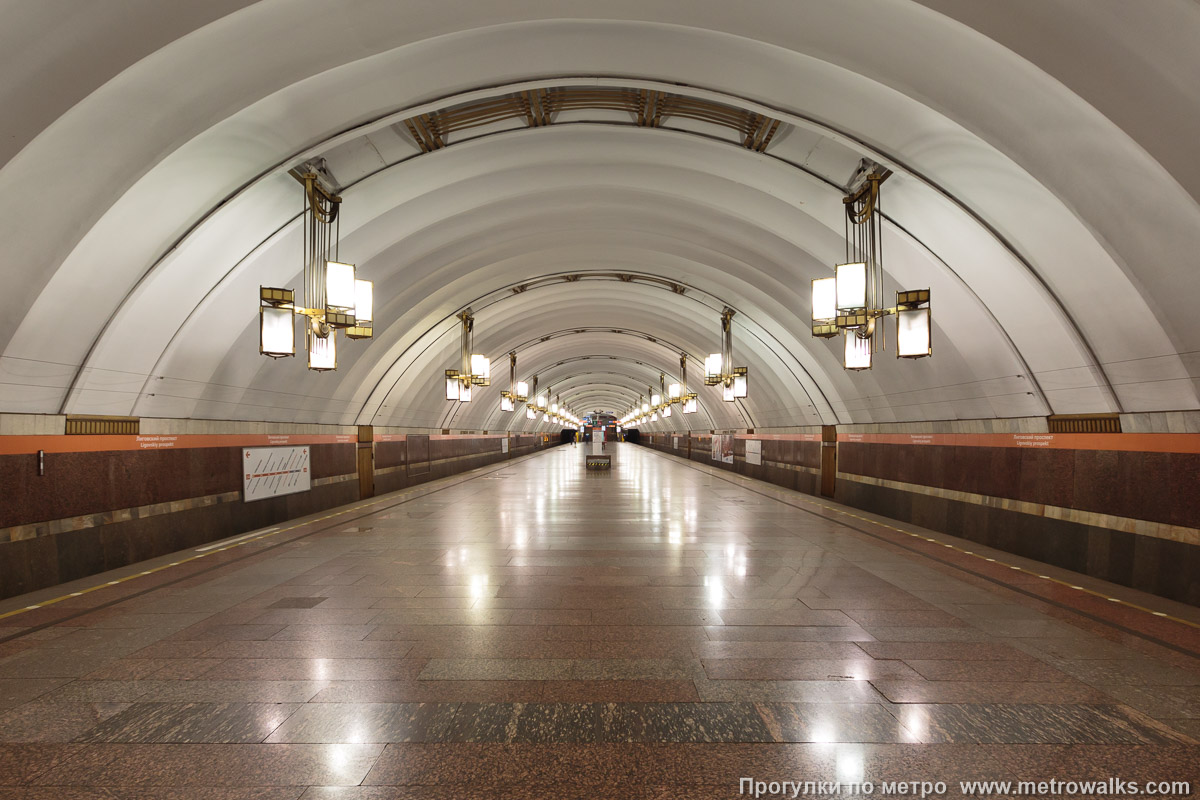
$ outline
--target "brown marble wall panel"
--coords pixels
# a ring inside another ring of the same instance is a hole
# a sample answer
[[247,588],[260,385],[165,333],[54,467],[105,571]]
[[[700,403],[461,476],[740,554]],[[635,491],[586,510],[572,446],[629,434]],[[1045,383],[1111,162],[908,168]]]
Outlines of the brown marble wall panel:
[[65,518],[237,490],[241,487],[240,448],[195,448],[191,449],[71,453],[47,453],[45,475],[38,477],[31,456],[0,456],[0,482],[11,490],[0,510],[0,527]]
[[795,450],[795,463],[802,466],[819,469],[821,465],[821,442],[798,441],[794,442]]
[[894,445],[843,442],[839,446],[839,471],[912,484],[1191,527],[1200,526],[1200,455],[1104,451],[942,446],[938,445]]
[[1170,454],[1169,467],[1171,477],[1170,486],[1170,515],[1168,521],[1174,524],[1200,528],[1200,454]]
[[40,538],[0,544],[0,598],[9,597],[52,585],[57,582],[57,546],[51,537],[38,537]]
[[1029,502],[1069,508],[1074,501],[1075,452],[1070,450],[1056,449],[1022,448],[1021,455],[1020,476],[1017,499]]
[[0,544],[0,597],[8,597],[80,578],[147,559],[199,546],[222,538],[257,529],[354,501],[357,497],[357,483],[352,480],[312,488],[310,492],[247,503],[237,502],[212,505],[21,541]]
[[1073,507],[1098,511],[1104,508],[1114,508],[1120,495],[1120,478],[1118,472],[1118,453],[1110,451],[1076,451]]
[[429,435],[410,435],[406,436],[407,450],[407,464],[410,477],[423,473],[427,471],[430,457],[430,440]]
[[1090,528],[1089,535],[1087,565],[1083,572],[1105,580],[1124,585],[1132,585],[1133,579],[1134,550],[1137,534],[1121,531],[1108,531],[1098,528]]
[[[1193,605],[1200,605],[1200,547],[1186,544],[954,500],[914,495],[909,508],[929,515],[928,504],[945,505],[946,532],[989,546]],[[839,480],[837,500],[848,505],[918,524],[915,520],[895,515],[906,506],[896,497],[907,493],[900,490]]]
[[407,488],[411,485],[408,476],[403,469],[388,473],[376,474],[375,479],[376,494],[379,495],[401,490]]
[[1168,517],[1166,510],[1170,508],[1171,498],[1170,453],[1120,452],[1117,456],[1117,495],[1109,500],[1115,502],[1112,513],[1125,517],[1146,519],[1155,516]]
[[354,443],[331,443],[329,444],[315,444],[311,446],[311,465],[314,478],[320,478],[357,473],[356,450],[358,446]]
[[81,530],[64,532],[53,536],[38,537],[54,542],[56,550],[55,574],[52,583],[60,583],[79,579],[106,569],[103,565],[106,563],[105,541],[100,529],[87,528]]
[[375,443],[375,464],[377,469],[381,469],[396,466],[403,466],[406,462],[407,443],[403,441],[386,441]]
[[761,449],[762,459],[765,461],[773,461],[788,464],[794,463],[793,456],[793,442],[786,440],[766,440],[762,442]]
[[[0,598],[20,594],[260,528],[357,500],[358,481],[347,480],[318,486],[307,492],[248,503],[223,503],[14,542],[0,544]],[[0,477],[13,498],[30,498],[42,504],[39,519],[16,517],[38,506],[31,502],[5,503],[0,513],[11,515],[8,525],[88,514],[238,490],[241,486],[241,448],[200,449],[79,454],[54,460],[55,454],[47,454],[48,477],[38,479],[30,457],[0,457]],[[500,453],[500,439],[434,440],[447,442],[446,454],[469,456],[444,463],[440,472],[452,474],[540,449],[540,436],[513,437],[509,454]],[[313,478],[356,473],[355,444],[312,445]],[[432,479],[432,474],[411,477],[402,469],[376,476],[377,492],[393,491]],[[381,451],[391,467],[404,463],[405,442],[377,444],[377,458]],[[81,471],[102,476],[89,483],[78,477]],[[72,493],[70,480],[79,483]]]

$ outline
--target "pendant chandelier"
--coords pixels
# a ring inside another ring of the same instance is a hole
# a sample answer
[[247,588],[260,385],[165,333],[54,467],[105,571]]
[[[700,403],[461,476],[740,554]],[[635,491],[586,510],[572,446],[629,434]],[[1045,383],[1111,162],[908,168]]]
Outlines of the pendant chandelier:
[[748,396],[748,368],[744,366],[738,367],[733,366],[732,347],[732,332],[731,321],[736,312],[726,306],[721,315],[722,327],[722,352],[708,355],[705,362],[705,385],[721,385],[723,389],[723,401],[731,402]]
[[[532,378],[532,395],[527,405],[526,415],[528,420],[535,421],[541,413],[541,422],[558,423],[575,427],[581,424],[581,420],[562,403],[560,394],[551,402],[552,391],[548,390],[539,394],[537,390],[538,379],[535,374]],[[522,383],[517,386],[526,385]]]
[[670,384],[667,388],[668,402],[680,405],[682,413],[691,414],[697,412],[697,394],[688,390],[687,377],[687,354],[681,354],[680,361],[680,382]]
[[490,385],[490,358],[473,352],[473,331],[474,321],[470,308],[458,315],[460,322],[460,369],[445,370],[446,384],[446,399],[450,401],[470,402],[472,398],[472,387]]
[[660,372],[660,385],[658,393],[652,387],[648,387],[649,402],[646,395],[639,395],[638,403],[624,416],[617,421],[619,429],[625,426],[657,421],[660,414],[664,419],[673,416],[673,406],[678,405],[681,412],[685,414],[693,414],[698,410],[697,394],[688,390],[687,377],[687,354],[680,354],[680,381],[667,385],[665,374]]
[[525,402],[528,398],[528,386],[526,382],[516,381],[515,374],[517,357],[515,351],[509,353],[510,367],[510,378],[509,389],[501,391],[501,412],[514,412],[516,402]]
[[882,233],[880,185],[892,172],[864,160],[851,182],[852,191],[844,197],[846,262],[835,266],[835,276],[812,280],[812,335],[822,338],[844,337],[844,367],[848,370],[870,370],[874,353],[886,350],[886,336],[881,318],[892,315],[897,317],[897,358],[919,358],[931,355],[931,314],[929,289],[896,292],[896,306],[884,308]]
[[308,368],[315,371],[329,371],[337,368],[336,332],[341,329],[348,339],[370,339],[373,334],[373,282],[357,279],[355,266],[339,261],[339,214],[341,197],[321,186],[317,174],[312,172],[301,175],[305,187],[303,280],[304,284],[303,306],[296,306],[293,288],[260,287],[260,353],[271,358],[295,356],[295,316],[305,316],[305,346],[308,353]]

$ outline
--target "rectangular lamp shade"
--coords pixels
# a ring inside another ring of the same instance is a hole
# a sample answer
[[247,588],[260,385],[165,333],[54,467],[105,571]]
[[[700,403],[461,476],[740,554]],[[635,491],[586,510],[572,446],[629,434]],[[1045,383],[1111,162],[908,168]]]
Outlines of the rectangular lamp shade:
[[511,398],[501,396],[501,408],[502,412],[512,412],[514,409],[514,403]]
[[336,331],[331,331],[326,338],[321,338],[310,333],[308,340],[309,350],[309,369],[319,371],[335,370],[337,365],[336,356]]
[[292,308],[283,308],[264,306],[260,310],[260,352],[271,357],[291,356],[295,354],[295,337],[294,314]]
[[650,408],[648,403],[644,402],[641,407],[641,410],[643,414],[644,414],[648,413]]
[[460,385],[458,401],[465,403],[471,402],[472,398],[472,385],[468,383],[465,383]]
[[326,264],[325,285],[326,307],[347,310],[353,310],[356,304],[355,269],[354,265],[331,261]]
[[697,412],[697,400],[694,398],[685,401],[683,404],[683,413],[690,414]]
[[738,375],[733,378],[732,390],[734,398],[744,398],[748,396],[748,380],[746,375]]
[[527,407],[526,416],[528,420],[536,420],[536,415],[535,411],[531,408]]
[[656,412],[652,414],[650,418],[650,422],[655,422],[658,420],[658,416],[657,412]]
[[836,311],[845,311],[866,308],[867,276],[866,264],[862,262],[842,264],[836,266]]
[[457,401],[459,398],[461,383],[457,378],[447,377],[446,380],[446,385],[445,396],[447,401]]
[[354,312],[357,326],[373,321],[373,282],[355,279],[355,295]]
[[872,365],[872,343],[870,339],[861,339],[852,331],[848,331],[845,335],[845,356],[844,365],[846,370],[859,370],[870,369]]
[[481,377],[490,380],[490,359],[483,355],[479,354],[472,354],[470,359],[471,367],[471,374],[476,377]]
[[705,371],[706,377],[712,378],[720,375],[722,370],[722,356],[719,352],[707,356],[705,360]]
[[551,412],[556,414],[558,411],[558,405],[556,402],[551,404],[550,410]]
[[541,393],[543,394],[538,395],[536,405],[541,408],[545,408],[548,404],[548,395],[545,393]]
[[650,402],[651,406],[657,406],[662,404],[662,398],[660,394],[652,394]]
[[816,279],[812,281],[812,320],[817,321],[823,321],[835,319],[837,315],[837,277],[829,277],[828,278]]
[[672,410],[669,404],[663,408],[662,415],[665,418],[669,418],[672,414]]
[[520,382],[520,381],[516,383],[516,396],[523,398],[528,398],[528,386],[526,382]]
[[732,384],[723,384],[723,400],[726,402],[732,402],[735,400],[734,391]]
[[682,392],[680,383],[673,383],[668,386],[668,396],[672,401],[680,399]]
[[897,356],[904,358],[918,358],[931,355],[931,323],[930,308],[925,308],[906,310],[902,309],[897,311]]

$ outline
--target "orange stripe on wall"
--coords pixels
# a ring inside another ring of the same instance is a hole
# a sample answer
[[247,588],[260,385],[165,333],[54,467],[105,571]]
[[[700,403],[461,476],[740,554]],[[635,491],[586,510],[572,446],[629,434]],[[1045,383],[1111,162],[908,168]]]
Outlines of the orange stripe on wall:
[[809,434],[759,434],[736,434],[734,438],[742,440],[783,441],[821,442],[821,433]]
[[1014,434],[874,434],[838,433],[838,443],[856,443],[957,446],[962,447],[997,447],[1181,453],[1200,453],[1200,434],[1143,433],[1113,434],[1052,434],[1046,433]]
[[281,434],[194,434],[190,435],[104,435],[0,436],[0,455],[33,454],[40,450],[50,453],[63,453],[231,447],[253,447],[303,445],[338,443],[356,443],[357,437],[353,434],[313,434],[303,435]]

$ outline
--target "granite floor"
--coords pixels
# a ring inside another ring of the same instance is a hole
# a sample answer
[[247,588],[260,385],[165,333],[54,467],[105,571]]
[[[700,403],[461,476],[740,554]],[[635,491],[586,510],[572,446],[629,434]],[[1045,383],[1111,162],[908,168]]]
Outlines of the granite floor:
[[[1200,629],[1172,617],[1190,612],[1140,595],[1141,611],[1043,587],[1005,565],[944,548],[950,537],[912,539],[890,522],[630,445],[610,445],[612,472],[585,472],[582,448],[564,447],[389,496],[188,562],[176,556],[127,570],[118,584],[104,576],[0,604],[0,644],[0,799],[186,798],[279,800],[417,798],[720,798],[752,795],[754,782],[801,781],[799,796],[827,794],[829,787],[801,782],[860,782],[944,781],[946,795],[963,796],[960,780],[1200,781]],[[972,796],[1019,796],[1015,787],[991,787]]]

